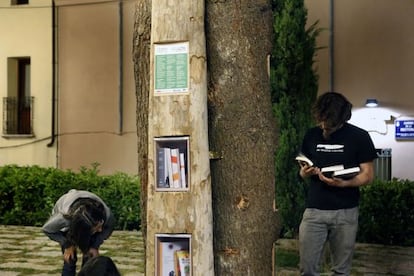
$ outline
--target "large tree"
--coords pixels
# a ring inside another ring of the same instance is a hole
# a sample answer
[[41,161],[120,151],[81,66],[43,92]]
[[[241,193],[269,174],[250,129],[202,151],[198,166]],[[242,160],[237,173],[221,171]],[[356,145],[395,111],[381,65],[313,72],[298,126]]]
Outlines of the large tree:
[[272,49],[272,9],[270,0],[240,1],[219,1],[207,0],[206,4],[207,44],[207,55],[209,78],[209,128],[210,150],[217,153],[217,158],[211,162],[213,193],[214,244],[215,256],[215,271],[217,275],[272,275],[272,246],[278,235],[279,227],[276,214],[273,210],[274,194],[274,154],[276,146],[276,126],[272,112],[268,68],[268,58]]
[[[136,90],[137,105],[136,106],[137,127],[138,175],[140,176],[141,190],[141,229],[142,233],[146,233],[146,220],[148,177],[148,109],[149,105],[150,75],[150,52],[151,16],[151,0],[137,0],[135,17],[135,21],[133,41],[133,49],[134,71]],[[146,238],[144,234],[144,243],[146,243]]]
[[[209,129],[210,151],[218,153],[211,163],[213,199],[215,275],[271,275],[273,269],[272,262],[272,247],[279,231],[277,216],[273,209],[274,195],[274,153],[276,145],[276,129],[271,107],[268,61],[272,46],[272,12],[270,0],[256,1],[206,1],[207,53],[209,76]],[[134,40],[134,55],[137,103],[138,152],[142,191],[143,234],[146,234],[146,219],[148,179],[148,110],[150,65],[151,0],[137,0]],[[182,0],[192,4],[192,0]],[[195,269],[193,275],[199,275]]]

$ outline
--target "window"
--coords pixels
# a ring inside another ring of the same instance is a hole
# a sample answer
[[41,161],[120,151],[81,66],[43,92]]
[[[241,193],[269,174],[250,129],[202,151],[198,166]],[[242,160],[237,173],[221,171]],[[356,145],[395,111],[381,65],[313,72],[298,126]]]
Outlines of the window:
[[386,180],[391,180],[392,176],[391,171],[392,166],[391,168],[392,149],[390,148],[385,148],[381,149],[376,149],[378,158],[374,160],[374,169],[375,177],[381,180],[388,181]]
[[25,135],[32,134],[32,113],[33,99],[30,95],[30,57],[21,57],[19,58],[8,58],[8,96],[3,99],[3,134],[10,135]]
[[11,5],[20,5],[29,4],[29,0],[11,0]]

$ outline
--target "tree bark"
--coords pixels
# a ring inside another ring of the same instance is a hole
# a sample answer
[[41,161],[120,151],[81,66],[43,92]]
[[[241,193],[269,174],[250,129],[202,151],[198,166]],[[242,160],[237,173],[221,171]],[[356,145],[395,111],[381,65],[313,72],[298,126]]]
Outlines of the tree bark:
[[209,101],[209,133],[210,151],[218,152],[219,158],[211,162],[213,202],[215,275],[273,275],[273,259],[272,254],[273,244],[278,236],[280,225],[276,214],[273,209],[275,193],[274,151],[276,147],[276,126],[271,107],[270,86],[268,71],[268,60],[272,46],[272,19],[271,0],[245,1],[219,1],[207,0],[206,4],[207,16],[207,51],[209,79],[208,97]]
[[[209,162],[207,110],[207,74],[204,17],[204,0],[186,0],[180,1],[158,0],[151,0],[151,33],[149,73],[149,90],[144,99],[148,102],[146,106],[138,106],[138,112],[147,112],[147,129],[145,135],[147,135],[147,182],[142,190],[147,195],[144,209],[146,226],[143,233],[146,237],[146,275],[158,275],[163,268],[168,267],[167,256],[161,254],[161,242],[164,238],[170,242],[178,235],[183,236],[190,241],[189,246],[191,265],[191,275],[214,275],[213,240],[213,228],[211,198],[211,184]],[[189,162],[186,168],[188,179],[188,187],[181,190],[160,190],[155,184],[159,166],[155,152],[161,147],[176,147],[179,140],[188,139],[187,159]],[[155,78],[162,79],[156,72],[167,72],[165,78],[172,83],[177,75],[187,73],[180,62],[172,62],[163,67],[161,63],[157,63],[157,55],[155,50],[164,47],[172,49],[177,43],[181,44],[182,49],[186,48],[188,76],[188,89],[160,92],[157,88]],[[163,145],[159,144],[160,139],[172,141],[172,145]],[[174,69],[179,70],[179,74],[173,73]]]
[[[142,233],[146,233],[147,226],[146,221],[147,200],[148,180],[148,112],[149,100],[150,78],[150,57],[151,35],[151,0],[137,0],[135,11],[135,20],[133,42],[133,49],[134,71],[136,90],[136,96],[137,102],[136,107],[137,127],[138,175],[140,176],[141,192],[140,197],[141,211],[141,229]],[[144,244],[146,244],[146,236],[143,235]],[[145,259],[145,250],[144,257]]]

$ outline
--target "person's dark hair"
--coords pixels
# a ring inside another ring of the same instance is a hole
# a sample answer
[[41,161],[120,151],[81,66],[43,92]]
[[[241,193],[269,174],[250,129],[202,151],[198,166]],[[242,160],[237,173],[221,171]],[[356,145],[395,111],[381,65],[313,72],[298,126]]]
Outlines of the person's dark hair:
[[312,113],[314,117],[317,122],[324,122],[330,127],[334,127],[344,123],[348,121],[351,117],[352,104],[348,101],[346,97],[339,93],[335,92],[327,92],[319,96],[312,109]]
[[121,275],[112,259],[110,257],[104,256],[98,256],[92,258],[87,261],[78,273],[78,276],[121,276]]
[[103,205],[99,202],[95,200],[88,198],[80,198],[75,201],[71,206],[68,213],[65,217],[70,220],[69,229],[66,236],[70,245],[74,245],[79,247],[83,253],[87,252],[89,245],[91,237],[91,232],[93,227],[98,223],[105,220],[105,211]]

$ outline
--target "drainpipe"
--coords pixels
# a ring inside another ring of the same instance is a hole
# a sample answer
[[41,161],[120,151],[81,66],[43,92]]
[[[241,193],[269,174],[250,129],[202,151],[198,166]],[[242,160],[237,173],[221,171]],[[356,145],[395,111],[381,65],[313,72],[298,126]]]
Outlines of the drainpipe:
[[55,139],[55,122],[56,108],[55,104],[56,98],[56,56],[55,58],[56,52],[56,21],[55,2],[56,1],[52,0],[52,98],[51,125],[51,140],[47,145],[47,147],[51,147],[54,145]]
[[119,108],[119,135],[122,135],[123,131],[123,3],[121,0],[119,3],[119,57]]
[[334,91],[334,41],[334,0],[330,0],[330,28],[329,47],[329,91]]

